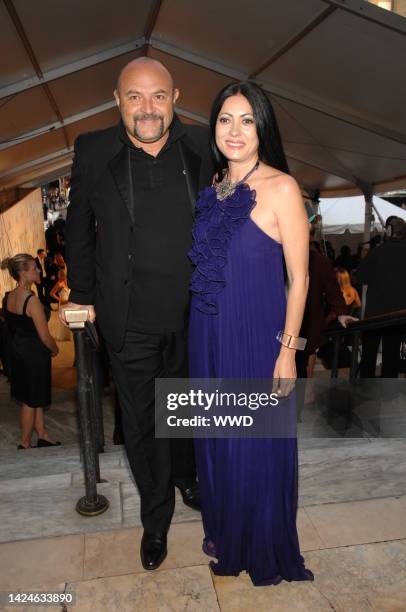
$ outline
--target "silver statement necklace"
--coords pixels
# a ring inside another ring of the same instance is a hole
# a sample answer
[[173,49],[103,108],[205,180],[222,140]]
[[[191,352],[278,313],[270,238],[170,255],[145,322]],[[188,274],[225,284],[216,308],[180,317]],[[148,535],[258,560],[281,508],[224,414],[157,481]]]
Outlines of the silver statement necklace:
[[220,200],[224,200],[233,194],[237,187],[247,181],[248,178],[258,169],[259,165],[259,160],[257,160],[255,164],[245,176],[240,180],[236,182],[232,183],[229,177],[229,172],[228,170],[221,183],[216,184],[215,187],[218,199]]

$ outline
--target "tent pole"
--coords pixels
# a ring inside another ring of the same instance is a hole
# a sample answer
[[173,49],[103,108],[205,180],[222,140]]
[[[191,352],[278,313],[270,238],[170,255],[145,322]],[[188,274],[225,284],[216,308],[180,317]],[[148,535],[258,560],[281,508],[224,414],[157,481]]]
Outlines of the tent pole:
[[365,200],[365,211],[364,234],[364,242],[368,242],[370,239],[371,229],[372,215],[373,205],[372,200],[373,196],[373,192],[372,188],[364,188],[363,193]]
[[[372,204],[373,196],[373,190],[372,186],[367,186],[363,188],[363,194],[365,199],[364,236],[363,243],[369,242],[370,238],[371,230],[372,217],[373,203]],[[362,285],[361,312],[361,319],[363,319],[365,311],[367,290],[367,285]]]

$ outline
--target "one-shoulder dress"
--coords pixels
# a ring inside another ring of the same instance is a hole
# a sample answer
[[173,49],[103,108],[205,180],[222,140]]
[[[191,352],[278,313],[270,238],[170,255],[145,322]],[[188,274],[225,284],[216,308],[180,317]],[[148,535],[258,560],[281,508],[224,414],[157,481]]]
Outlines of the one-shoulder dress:
[[[286,306],[282,245],[270,237],[251,219],[250,214],[255,204],[255,192],[242,182],[229,197],[220,201],[214,187],[208,187],[199,194],[190,258],[195,267],[191,282],[192,295],[189,334],[189,373],[191,378],[271,379],[280,347],[276,337],[278,331],[284,329]],[[205,538],[203,546],[206,553],[217,558],[217,563],[211,562],[212,570],[218,575],[238,575],[242,570],[248,572],[254,585],[278,584],[282,580],[313,580],[312,572],[306,569],[300,552],[296,523],[298,491],[298,462],[296,438],[220,438],[195,438],[195,447]]]

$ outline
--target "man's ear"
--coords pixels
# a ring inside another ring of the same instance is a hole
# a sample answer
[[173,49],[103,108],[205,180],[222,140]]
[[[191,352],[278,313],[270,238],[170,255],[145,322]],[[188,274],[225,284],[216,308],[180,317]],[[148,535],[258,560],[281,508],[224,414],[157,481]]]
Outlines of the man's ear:
[[113,93],[114,93],[115,100],[118,107],[120,108],[120,97],[117,89],[115,89]]
[[180,94],[179,89],[175,88],[173,92],[173,104],[175,105],[177,100],[178,100]]

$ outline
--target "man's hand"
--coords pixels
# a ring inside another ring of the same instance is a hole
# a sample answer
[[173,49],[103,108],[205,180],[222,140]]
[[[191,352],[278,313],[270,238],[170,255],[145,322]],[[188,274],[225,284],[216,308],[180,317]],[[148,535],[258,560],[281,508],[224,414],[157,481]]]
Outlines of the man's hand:
[[81,305],[69,302],[59,308],[59,318],[63,325],[69,327],[66,321],[65,314],[65,310],[88,310],[88,320],[93,323],[95,322],[96,316],[95,310],[93,305]]
[[359,319],[351,316],[349,315],[340,315],[339,317],[338,315],[338,320],[343,327],[347,327],[347,324],[352,321],[359,321]]

